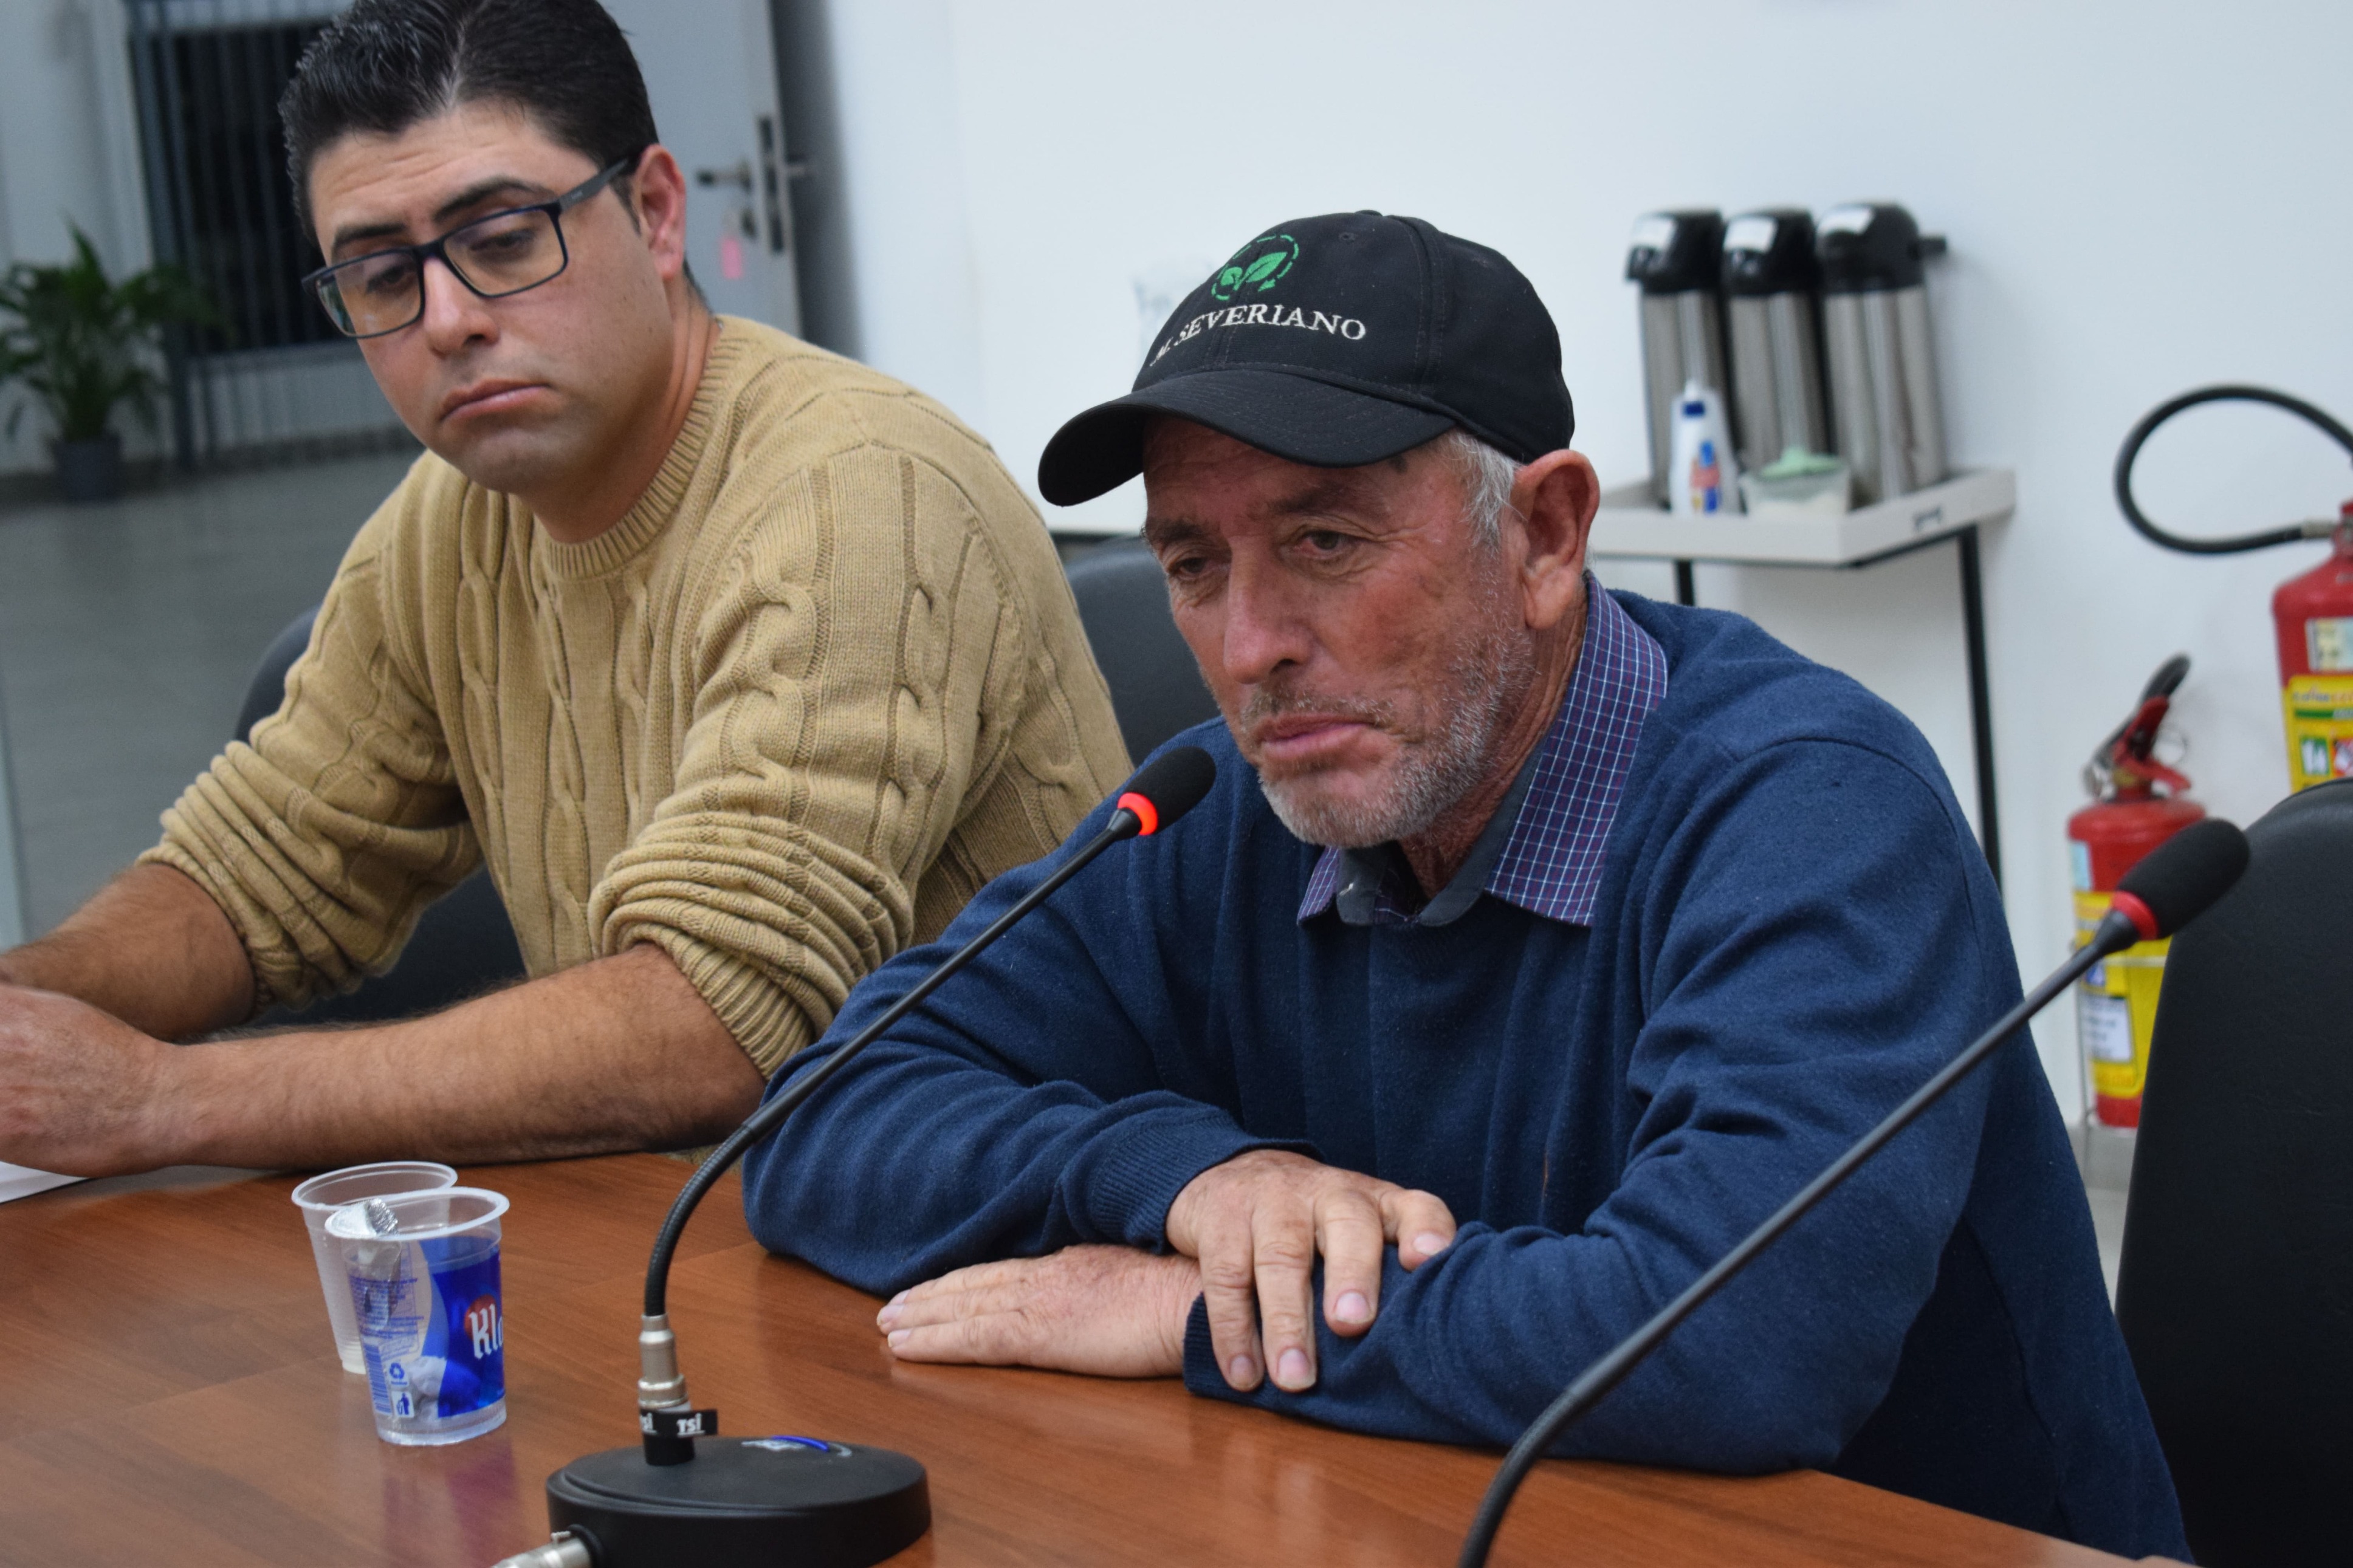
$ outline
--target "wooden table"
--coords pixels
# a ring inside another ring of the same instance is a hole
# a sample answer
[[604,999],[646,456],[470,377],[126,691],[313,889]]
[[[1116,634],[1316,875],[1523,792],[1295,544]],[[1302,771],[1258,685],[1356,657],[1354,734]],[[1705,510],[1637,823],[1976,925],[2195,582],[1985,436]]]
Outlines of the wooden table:
[[[0,1205],[0,1564],[428,1564],[481,1568],[547,1538],[542,1484],[551,1469],[585,1452],[634,1443],[634,1339],[646,1248],[687,1167],[652,1155],[468,1172],[513,1199],[503,1243],[510,1419],[498,1432],[448,1448],[398,1449],[375,1439],[364,1382],[340,1371],[290,1177],[190,1170],[94,1183]],[[1175,1382],[1116,1383],[1033,1372],[894,1365],[871,1324],[876,1302],[752,1243],[731,1176],[687,1231],[670,1298],[695,1401],[721,1408],[723,1430],[813,1433],[900,1448],[928,1466],[936,1523],[897,1563],[1451,1563],[1495,1455],[1356,1436],[1188,1394]],[[1600,1464],[1553,1462],[1531,1476],[1503,1534],[1497,1563],[2028,1565],[2082,1568],[2119,1560],[1812,1472],[1734,1479]]]

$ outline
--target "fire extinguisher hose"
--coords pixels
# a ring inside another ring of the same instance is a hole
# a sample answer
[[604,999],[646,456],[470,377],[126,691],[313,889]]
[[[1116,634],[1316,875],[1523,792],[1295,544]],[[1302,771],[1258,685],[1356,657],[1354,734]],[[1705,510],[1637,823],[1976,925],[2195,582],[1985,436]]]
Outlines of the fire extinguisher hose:
[[2326,433],[2353,457],[2353,432],[2327,413],[2291,395],[2254,385],[2220,384],[2187,392],[2149,411],[2131,430],[2119,451],[2115,468],[2115,491],[2122,513],[2134,529],[2158,545],[2179,552],[2196,554],[2236,553],[2298,541],[2328,537],[2338,525],[2338,519],[2309,521],[2263,531],[2221,538],[2191,538],[2169,532],[2150,521],[2137,505],[2131,488],[2132,469],[2144,443],[2164,423],[2190,407],[2214,402],[2242,401],[2268,404],[2293,413]]

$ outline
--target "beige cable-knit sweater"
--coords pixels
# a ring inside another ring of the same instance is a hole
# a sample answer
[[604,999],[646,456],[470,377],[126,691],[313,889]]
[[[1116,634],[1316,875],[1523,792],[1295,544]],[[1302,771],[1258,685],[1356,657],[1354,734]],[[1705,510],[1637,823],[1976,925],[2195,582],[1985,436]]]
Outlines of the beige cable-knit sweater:
[[552,542],[518,503],[426,455],[359,533],[335,577],[279,713],[222,753],[166,814],[156,859],[195,879],[232,919],[250,956],[263,1000],[296,1005],[389,966],[427,904],[487,859],[534,977],[646,941],[667,952],[765,1072],[819,1035],[856,982],[909,942],[934,935],[988,879],[1050,850],[1126,772],[1123,744],[1052,546],[1034,510],[986,445],[936,404],[884,376],[756,324],[725,318],[683,429],[649,489],[616,527],[583,544]]

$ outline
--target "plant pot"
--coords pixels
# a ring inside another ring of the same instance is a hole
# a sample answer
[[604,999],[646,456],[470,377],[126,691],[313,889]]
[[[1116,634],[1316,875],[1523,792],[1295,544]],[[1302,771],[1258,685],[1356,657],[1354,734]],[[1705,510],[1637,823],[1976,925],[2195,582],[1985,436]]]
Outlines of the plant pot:
[[111,431],[100,437],[51,442],[60,491],[66,500],[78,503],[117,500],[124,489],[121,436]]

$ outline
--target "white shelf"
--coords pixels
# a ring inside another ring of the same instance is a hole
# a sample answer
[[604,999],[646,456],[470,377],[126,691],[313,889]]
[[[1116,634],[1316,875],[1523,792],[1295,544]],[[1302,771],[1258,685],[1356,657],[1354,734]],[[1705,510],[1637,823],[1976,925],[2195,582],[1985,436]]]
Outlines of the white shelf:
[[1651,505],[1647,481],[1607,490],[1593,526],[1588,549],[1596,556],[1824,566],[1857,565],[1946,538],[1969,526],[2006,519],[2015,508],[2015,475],[2008,468],[1966,470],[1936,486],[1831,519],[1794,521],[1763,520],[1735,514],[1708,518],[1677,517]]

